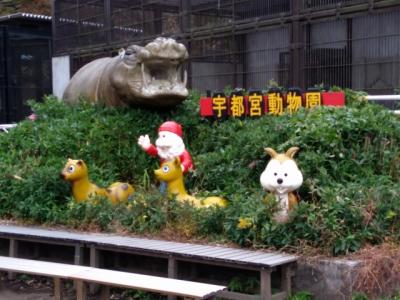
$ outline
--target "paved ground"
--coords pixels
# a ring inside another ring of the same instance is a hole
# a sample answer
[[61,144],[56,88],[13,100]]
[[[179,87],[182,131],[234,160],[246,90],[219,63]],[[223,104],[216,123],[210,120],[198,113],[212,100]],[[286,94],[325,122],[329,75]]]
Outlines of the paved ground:
[[11,290],[2,289],[1,291],[0,289],[0,300],[50,300],[54,298],[51,295],[43,293],[28,293],[30,294],[24,293],[17,293]]
[[[0,272],[0,300],[54,300],[52,281],[39,276],[31,277],[26,277],[22,279],[8,280],[5,272]],[[76,300],[76,295],[74,290],[72,287],[72,282],[66,282],[64,286],[63,295],[63,300]],[[110,299],[117,300],[133,300],[133,297],[121,290],[113,290]],[[99,299],[99,295],[88,295],[88,300],[95,300]]]
[[48,300],[53,299],[51,292],[51,287],[44,283],[34,280],[29,281],[24,281],[16,280],[10,281],[6,279],[5,273],[2,273],[0,277],[0,300]]

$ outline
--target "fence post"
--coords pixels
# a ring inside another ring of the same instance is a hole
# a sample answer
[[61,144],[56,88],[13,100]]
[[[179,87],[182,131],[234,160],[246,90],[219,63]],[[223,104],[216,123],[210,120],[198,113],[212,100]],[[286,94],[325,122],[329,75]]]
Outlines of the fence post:
[[301,1],[297,0],[291,0],[291,11],[292,15],[291,30],[290,42],[291,60],[291,68],[288,69],[291,74],[290,79],[290,85],[298,87],[304,87],[303,75],[301,77],[302,67],[302,59],[301,55],[303,44],[303,40],[300,19]]

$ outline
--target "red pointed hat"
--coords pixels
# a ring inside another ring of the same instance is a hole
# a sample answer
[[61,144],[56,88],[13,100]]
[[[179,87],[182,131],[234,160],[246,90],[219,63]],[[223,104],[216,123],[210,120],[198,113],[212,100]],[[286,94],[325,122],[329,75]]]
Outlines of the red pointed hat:
[[165,131],[173,133],[181,137],[183,136],[182,127],[179,123],[172,121],[167,121],[160,125],[158,132],[163,131]]

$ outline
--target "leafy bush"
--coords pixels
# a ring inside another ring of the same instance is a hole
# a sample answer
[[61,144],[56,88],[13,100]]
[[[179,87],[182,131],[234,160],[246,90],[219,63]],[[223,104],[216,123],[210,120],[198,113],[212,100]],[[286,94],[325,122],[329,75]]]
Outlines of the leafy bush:
[[[42,103],[30,103],[38,118],[35,122],[24,121],[8,133],[0,135],[0,217],[14,218],[43,223],[65,224],[76,227],[96,225],[104,230],[112,230],[116,225],[136,233],[171,233],[188,238],[206,237],[223,241],[232,241],[244,246],[273,247],[277,248],[306,245],[319,248],[324,252],[338,255],[357,250],[367,243],[377,244],[386,239],[398,240],[400,236],[400,193],[399,176],[400,154],[400,120],[381,106],[365,103],[362,92],[346,91],[347,108],[322,107],[309,110],[301,110],[294,115],[268,116],[257,119],[231,119],[223,121],[205,120],[198,117],[198,94],[194,93],[181,105],[169,111],[154,111],[130,108],[107,108],[84,103],[74,106],[68,106],[50,96]],[[148,133],[154,142],[158,126],[167,119],[174,119],[183,125],[185,142],[193,157],[197,169],[185,179],[190,193],[225,196],[230,203],[227,209],[196,210],[188,205],[166,200],[158,191],[152,171],[158,167],[158,160],[146,155],[137,145],[138,136]],[[305,180],[299,191],[302,201],[292,213],[292,221],[286,224],[277,224],[270,218],[277,204],[266,200],[258,179],[269,159],[262,148],[269,146],[281,152],[292,146],[300,146],[300,151],[296,158]],[[57,177],[68,157],[84,159],[89,167],[91,180],[101,186],[107,186],[116,180],[132,182],[138,191],[128,206],[111,207],[105,200],[78,204],[72,201],[69,185]]]

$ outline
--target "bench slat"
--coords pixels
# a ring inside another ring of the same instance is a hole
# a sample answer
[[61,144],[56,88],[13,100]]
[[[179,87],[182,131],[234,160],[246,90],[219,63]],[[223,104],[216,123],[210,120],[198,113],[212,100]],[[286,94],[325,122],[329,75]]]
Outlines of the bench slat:
[[[107,234],[79,233],[54,230],[48,230],[40,228],[31,228],[9,225],[4,225],[0,224],[0,236],[23,237],[41,237],[48,240],[61,241],[75,241],[99,247],[110,248],[114,249],[119,247],[133,251],[139,251],[146,255],[152,254],[168,256],[171,255],[184,258],[191,258],[204,261],[215,261],[224,262],[229,261],[230,264],[245,264],[251,267],[273,267],[294,262],[297,260],[297,256],[276,252],[271,253],[259,251],[254,251],[225,247],[174,242],[121,236]],[[254,256],[252,253],[258,253]]]
[[224,286],[215,285],[195,282],[168,278],[153,276],[124,272],[82,266],[32,260],[0,256],[0,270],[39,275],[60,278],[76,280],[80,280],[91,283],[95,283],[153,292],[170,295],[174,295],[193,298],[206,298],[211,296],[217,292],[225,289]]
[[192,298],[206,298],[216,293],[217,292],[225,289],[225,287],[216,285],[194,282],[175,279],[152,276],[101,269],[96,269],[95,271],[91,270],[84,271],[73,275],[74,279],[79,279],[90,282],[134,289],[138,289],[146,291]]
[[46,276],[63,278],[67,278],[71,276],[71,275],[89,267],[56,263],[31,260],[10,257],[0,256],[0,270],[9,271]]

